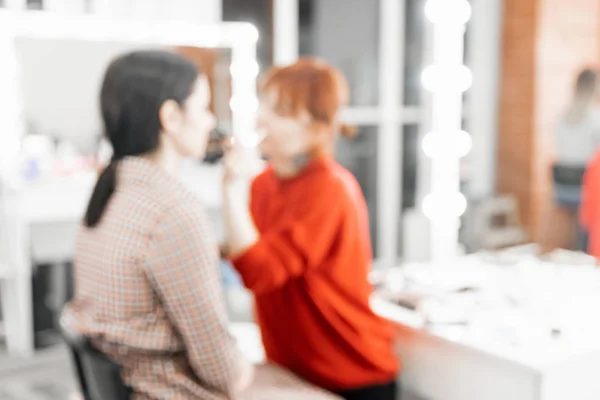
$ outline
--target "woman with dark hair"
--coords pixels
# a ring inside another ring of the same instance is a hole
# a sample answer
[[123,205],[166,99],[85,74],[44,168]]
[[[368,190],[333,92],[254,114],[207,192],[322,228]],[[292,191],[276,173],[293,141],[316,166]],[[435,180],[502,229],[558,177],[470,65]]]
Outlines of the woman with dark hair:
[[397,394],[396,380],[400,367],[393,349],[396,331],[392,325],[374,313],[369,302],[373,290],[367,278],[372,259],[366,203],[355,177],[332,158],[337,134],[352,135],[352,130],[340,124],[339,113],[348,99],[348,89],[342,73],[323,62],[307,59],[286,67],[274,68],[263,81],[258,125],[265,135],[259,149],[268,162],[267,169],[251,181],[242,151],[234,146],[225,157],[224,203],[229,255],[246,286],[254,293],[259,325],[268,360],[286,368],[310,382],[350,400],[394,400]]
[[124,381],[135,392],[135,399],[221,399],[234,397],[251,383],[253,366],[243,357],[229,332],[220,282],[218,245],[208,227],[208,221],[196,197],[180,184],[176,176],[179,162],[184,158],[200,159],[204,156],[209,132],[215,125],[214,117],[208,110],[210,94],[207,78],[199,74],[196,66],[176,54],[160,51],[142,51],[126,54],[113,61],[106,72],[101,90],[101,112],[107,136],[113,147],[114,157],[99,178],[90,200],[82,228],[78,235],[75,253],[75,297],[64,312],[64,322],[92,340],[93,344],[121,366]]

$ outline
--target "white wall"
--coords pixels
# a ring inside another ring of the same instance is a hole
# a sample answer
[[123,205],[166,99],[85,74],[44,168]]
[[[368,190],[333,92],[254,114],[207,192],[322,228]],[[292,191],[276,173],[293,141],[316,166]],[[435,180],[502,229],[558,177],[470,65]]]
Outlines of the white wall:
[[20,66],[20,81],[24,103],[24,117],[32,123],[38,132],[70,139],[87,150],[96,136],[102,132],[99,113],[99,89],[105,69],[111,60],[118,55],[138,47],[130,44],[120,43],[93,43],[77,41],[56,40],[19,39],[17,43],[18,58]]
[[[134,49],[141,46],[122,43],[94,43],[75,41],[57,41],[24,39],[18,39],[17,49],[21,72],[21,85],[25,107],[25,117],[33,123],[39,132],[72,139],[85,150],[89,148],[92,138],[101,132],[98,98],[99,88],[105,68],[115,56]],[[220,0],[92,0],[92,10],[100,14],[130,18],[165,20],[183,20],[200,24],[209,24],[221,22],[222,5]],[[75,13],[83,10],[85,0],[51,0],[47,5],[55,12]],[[15,1],[15,8],[23,8],[24,2],[17,6]]]
[[[153,19],[163,20],[168,19],[183,20],[198,23],[215,23],[222,20],[221,16],[222,12],[222,0],[44,0],[44,10],[62,13],[80,13],[88,9],[87,1],[91,2],[89,8],[92,12],[117,17]],[[26,10],[26,0],[5,0],[8,8],[18,10]]]
[[222,20],[221,16],[222,12],[221,0],[94,0],[97,1],[102,1],[107,4],[109,10],[114,7],[122,12],[124,16],[130,16],[135,18],[139,18],[163,20],[178,20],[204,24],[216,23]]
[[[197,23],[216,23],[222,20],[222,0],[161,0],[170,5],[169,6],[171,11],[170,17],[174,19],[182,19]],[[145,3],[150,0],[144,0]]]

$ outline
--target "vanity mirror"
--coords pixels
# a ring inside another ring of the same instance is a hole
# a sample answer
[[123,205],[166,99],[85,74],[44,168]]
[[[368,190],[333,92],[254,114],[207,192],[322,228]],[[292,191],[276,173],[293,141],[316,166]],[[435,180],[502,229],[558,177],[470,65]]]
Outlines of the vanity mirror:
[[[96,176],[93,164],[85,155],[93,154],[101,128],[96,113],[96,90],[106,64],[117,54],[137,48],[159,47],[172,49],[191,58],[204,68],[212,67],[214,99],[213,107],[225,130],[232,133],[240,142],[250,144],[256,141],[254,132],[255,114],[258,103],[256,96],[256,77],[258,73],[256,58],[257,29],[248,23],[225,23],[213,25],[125,20],[89,15],[62,15],[38,11],[16,12],[0,9],[0,116],[3,126],[0,142],[0,226],[11,240],[0,254],[0,288],[3,324],[9,352],[24,355],[32,354],[34,346],[33,312],[31,278],[34,264],[59,263],[69,259],[72,248],[72,236],[81,218]],[[204,170],[194,170],[186,181],[203,184]],[[60,162],[47,153],[55,149],[60,155]],[[211,199],[206,202],[217,203],[218,199]],[[36,240],[40,235],[47,240]],[[27,162],[23,162],[25,150]]]

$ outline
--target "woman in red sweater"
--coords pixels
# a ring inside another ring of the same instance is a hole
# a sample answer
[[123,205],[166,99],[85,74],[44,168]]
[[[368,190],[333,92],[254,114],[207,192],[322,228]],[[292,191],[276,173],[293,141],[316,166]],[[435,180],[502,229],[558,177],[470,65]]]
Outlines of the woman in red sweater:
[[339,110],[347,101],[347,85],[339,72],[326,64],[315,60],[302,60],[293,65],[272,69],[262,85],[258,125],[265,136],[259,148],[268,162],[267,169],[251,181],[239,149],[230,150],[225,158],[224,203],[229,255],[244,283],[255,295],[257,318],[268,359],[290,370],[308,381],[339,394],[346,399],[395,399],[399,362],[393,352],[395,332],[392,324],[374,314],[368,302],[373,290],[367,278],[372,258],[368,228],[367,207],[360,188],[352,174],[332,159],[335,135],[349,131],[339,123]]

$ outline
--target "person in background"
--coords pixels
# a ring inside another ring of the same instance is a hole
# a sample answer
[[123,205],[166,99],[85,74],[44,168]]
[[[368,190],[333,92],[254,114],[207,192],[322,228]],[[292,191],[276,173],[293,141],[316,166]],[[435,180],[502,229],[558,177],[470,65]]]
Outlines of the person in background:
[[332,158],[337,133],[352,134],[340,123],[339,112],[349,99],[347,85],[341,73],[323,62],[305,58],[292,65],[273,69],[262,83],[258,127],[265,134],[260,146],[261,153],[268,161],[268,167],[253,180],[249,173],[249,162],[242,147],[232,146],[225,156],[224,203],[228,255],[246,285],[255,295],[256,311],[267,359],[288,369],[310,382],[348,399],[390,400],[395,398],[399,361],[394,353],[395,330],[392,324],[373,313],[369,301],[373,290],[367,278],[372,260],[366,203],[355,177]]
[[555,156],[553,168],[554,198],[555,204],[569,213],[570,218],[576,226],[577,235],[575,247],[579,250],[585,250],[586,234],[576,223],[582,196],[582,178],[585,167],[592,158],[600,142],[600,112],[595,103],[597,91],[597,72],[591,69],[585,69],[577,77],[573,98],[558,122],[555,131]]
[[91,197],[82,227],[77,237],[75,255],[75,296],[63,313],[63,323],[91,339],[93,344],[121,366],[124,382],[133,390],[135,399],[215,399],[234,398],[251,384],[254,367],[241,353],[229,332],[220,279],[218,246],[209,228],[207,218],[196,197],[179,182],[177,176],[178,165],[183,158],[203,159],[209,133],[216,122],[208,110],[210,94],[207,78],[199,73],[196,66],[177,55],[161,51],[140,51],[124,55],[113,61],[106,72],[101,90],[101,110],[105,129],[114,151],[112,160],[101,174]]
[[579,216],[579,220],[582,227],[587,233],[588,237],[587,249],[587,253],[596,258],[600,259],[600,152],[598,150],[586,169],[583,177],[582,196]]

